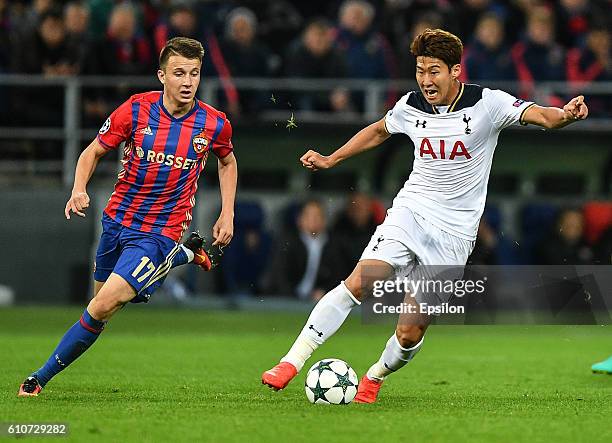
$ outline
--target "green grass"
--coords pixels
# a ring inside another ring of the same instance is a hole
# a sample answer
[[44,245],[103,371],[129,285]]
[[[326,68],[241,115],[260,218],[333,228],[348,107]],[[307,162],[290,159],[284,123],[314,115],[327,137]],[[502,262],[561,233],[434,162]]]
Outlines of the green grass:
[[[300,314],[220,312],[168,310],[131,306],[118,314],[91,350],[50,383],[38,398],[16,398],[16,391],[23,378],[45,360],[66,328],[78,318],[80,310],[69,308],[14,308],[0,310],[0,348],[2,361],[0,375],[0,422],[68,422],[71,435],[58,441],[117,442],[141,441],[282,442],[321,441],[407,442],[468,441],[504,442],[525,441],[579,442],[612,441],[612,377],[590,374],[590,364],[612,353],[611,327],[579,326],[435,326],[430,329],[422,351],[408,367],[388,378],[377,405],[322,406],[308,404],[303,389],[304,372],[282,393],[275,393],[260,385],[260,375],[283,355],[306,318]],[[390,332],[389,327],[362,325],[356,316],[313,356],[312,362],[325,357],[339,357],[349,362],[360,376],[378,356]]]

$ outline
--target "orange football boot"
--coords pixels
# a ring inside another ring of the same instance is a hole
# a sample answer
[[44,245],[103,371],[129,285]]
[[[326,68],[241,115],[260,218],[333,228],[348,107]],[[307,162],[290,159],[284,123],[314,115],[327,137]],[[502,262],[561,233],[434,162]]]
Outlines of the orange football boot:
[[277,391],[284,389],[297,374],[298,372],[295,366],[288,362],[281,362],[271,369],[263,373],[262,378],[262,383]]
[[381,387],[383,382],[381,381],[370,380],[365,374],[360,381],[358,388],[358,391],[355,398],[354,397],[354,402],[359,403],[373,403],[377,400],[377,396]]
[[219,249],[218,257],[211,259],[212,254],[210,251],[206,251],[203,246],[205,242],[204,238],[200,236],[198,232],[192,232],[188,238],[181,244],[194,253],[194,258],[191,262],[206,271],[209,271],[218,265],[218,259],[221,255],[221,250]]

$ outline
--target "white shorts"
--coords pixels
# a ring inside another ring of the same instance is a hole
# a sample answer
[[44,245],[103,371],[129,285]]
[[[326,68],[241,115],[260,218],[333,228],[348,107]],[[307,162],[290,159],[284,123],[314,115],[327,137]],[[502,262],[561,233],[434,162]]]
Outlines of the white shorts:
[[394,278],[401,278],[411,275],[418,265],[418,269],[410,278],[425,278],[433,272],[431,267],[435,267],[435,273],[439,273],[441,268],[448,267],[457,278],[461,278],[463,269],[474,247],[475,240],[468,240],[457,237],[433,225],[418,214],[407,208],[400,207],[387,210],[387,215],[383,223],[377,227],[369,243],[363,251],[360,260],[379,260],[390,264],[394,269],[395,273]]

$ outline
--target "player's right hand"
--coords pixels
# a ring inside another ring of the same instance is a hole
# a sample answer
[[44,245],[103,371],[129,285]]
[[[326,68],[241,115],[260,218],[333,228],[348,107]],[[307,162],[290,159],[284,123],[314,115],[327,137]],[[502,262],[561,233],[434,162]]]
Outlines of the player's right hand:
[[84,210],[89,207],[90,199],[86,192],[73,192],[65,207],[65,215],[67,219],[70,219],[70,212],[76,213],[78,215],[85,218]]
[[310,170],[315,171],[319,169],[327,169],[333,166],[332,162],[329,156],[324,156],[317,152],[312,150],[308,150],[300,159],[303,166]]

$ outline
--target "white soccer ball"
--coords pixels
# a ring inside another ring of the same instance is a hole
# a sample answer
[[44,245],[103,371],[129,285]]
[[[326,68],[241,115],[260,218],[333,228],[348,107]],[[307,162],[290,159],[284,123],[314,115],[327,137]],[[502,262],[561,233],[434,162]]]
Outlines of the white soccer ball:
[[356,395],[358,386],[358,379],[356,373],[347,363],[342,360],[330,358],[319,361],[310,368],[307,374],[305,385],[305,389],[306,395],[310,402],[316,404],[347,404],[351,403]]

